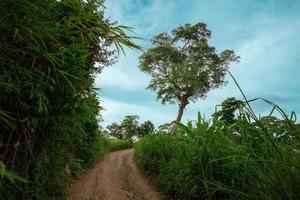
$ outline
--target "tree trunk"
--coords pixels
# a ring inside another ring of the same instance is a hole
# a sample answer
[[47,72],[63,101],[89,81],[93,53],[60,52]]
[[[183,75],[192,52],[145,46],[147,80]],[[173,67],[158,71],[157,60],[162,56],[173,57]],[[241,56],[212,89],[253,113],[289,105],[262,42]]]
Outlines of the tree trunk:
[[182,117],[183,115],[184,109],[187,104],[186,102],[181,102],[179,106],[178,112],[176,120],[177,122],[181,122]]
[[[184,109],[189,102],[186,100],[184,100],[180,102],[177,116],[176,121],[176,122],[180,123],[183,115]],[[170,132],[173,133],[177,130],[178,125],[175,123],[173,123],[172,127]]]

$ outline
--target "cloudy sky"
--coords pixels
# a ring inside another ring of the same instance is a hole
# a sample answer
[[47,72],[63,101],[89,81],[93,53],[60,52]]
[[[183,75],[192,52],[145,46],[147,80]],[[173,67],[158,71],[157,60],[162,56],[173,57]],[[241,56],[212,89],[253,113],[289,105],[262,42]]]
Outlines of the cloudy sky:
[[[150,47],[150,40],[152,36],[162,32],[168,32],[182,24],[188,23],[193,24],[200,22],[206,23],[212,32],[210,43],[220,51],[227,49],[233,49],[241,58],[240,63],[231,65],[230,70],[236,78],[249,99],[257,97],[262,97],[270,100],[280,105],[286,112],[295,111],[300,115],[300,0],[186,0],[106,0],[106,15],[118,23],[133,27],[137,36],[144,38],[137,42],[146,49]],[[138,114],[142,120],[151,120],[157,125],[175,120],[177,113],[177,105],[162,105],[155,100],[155,93],[146,89],[150,78],[138,70],[138,58],[142,53],[126,49],[126,56],[121,55],[118,62],[109,68],[104,69],[103,73],[97,76],[95,85],[103,90],[98,94],[105,109],[102,113],[104,119],[103,126],[115,121],[120,121],[125,115]],[[228,84],[219,89],[213,90],[207,94],[207,98],[194,104],[189,104],[185,110],[183,121],[196,119],[198,110],[209,118],[216,105],[220,103],[227,97],[233,97],[241,98],[240,93],[230,77],[227,77]],[[255,103],[255,108],[258,114],[263,114],[269,112],[271,108],[262,103]]]

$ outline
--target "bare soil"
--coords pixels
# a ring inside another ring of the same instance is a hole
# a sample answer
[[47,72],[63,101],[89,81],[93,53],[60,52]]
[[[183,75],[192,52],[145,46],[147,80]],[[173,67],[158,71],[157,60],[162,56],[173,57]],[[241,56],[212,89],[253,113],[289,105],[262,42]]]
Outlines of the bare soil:
[[134,149],[128,149],[109,153],[102,158],[93,169],[91,169],[87,175],[80,180],[72,183],[69,189],[68,194],[69,192],[68,200],[161,200],[162,196],[159,193],[139,171],[136,166],[133,159]]

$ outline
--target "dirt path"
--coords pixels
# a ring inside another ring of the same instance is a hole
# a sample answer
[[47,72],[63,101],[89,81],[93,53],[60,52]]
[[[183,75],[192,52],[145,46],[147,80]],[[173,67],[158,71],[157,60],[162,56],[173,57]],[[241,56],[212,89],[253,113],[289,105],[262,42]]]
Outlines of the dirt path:
[[133,149],[124,150],[110,153],[103,157],[94,168],[84,177],[80,180],[75,182],[70,186],[69,191],[69,195],[68,200],[160,200],[161,196],[149,183],[145,178],[138,170],[134,163],[133,157],[134,151]]

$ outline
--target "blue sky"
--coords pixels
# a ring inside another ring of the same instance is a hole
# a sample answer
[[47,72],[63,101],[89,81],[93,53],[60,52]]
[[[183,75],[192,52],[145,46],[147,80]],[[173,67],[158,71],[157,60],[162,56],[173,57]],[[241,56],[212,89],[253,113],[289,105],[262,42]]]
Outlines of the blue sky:
[[[210,43],[220,51],[227,49],[233,49],[241,58],[240,62],[230,66],[230,70],[235,76],[248,98],[264,97],[280,105],[286,112],[295,111],[300,115],[300,0],[201,0],[106,0],[106,16],[119,23],[133,27],[137,36],[144,38],[137,42],[145,48],[149,48],[152,36],[162,32],[168,32],[182,24],[189,23],[194,24],[198,22],[204,22],[212,32]],[[126,49],[126,56],[121,55],[117,63],[103,71],[96,79],[96,87],[101,88],[100,96],[101,104],[105,109],[102,113],[104,121],[102,125],[105,126],[114,121],[120,121],[125,115],[138,114],[142,120],[151,120],[157,125],[172,121],[176,118],[177,110],[177,105],[162,105],[155,100],[155,93],[145,89],[149,82],[150,78],[138,70],[138,58],[142,52]],[[188,105],[183,116],[183,121],[196,119],[198,110],[209,118],[215,106],[228,97],[242,97],[230,77],[227,76],[228,84],[220,88],[209,92],[206,99]],[[258,114],[268,113],[271,108],[262,103],[255,103],[255,109]]]

